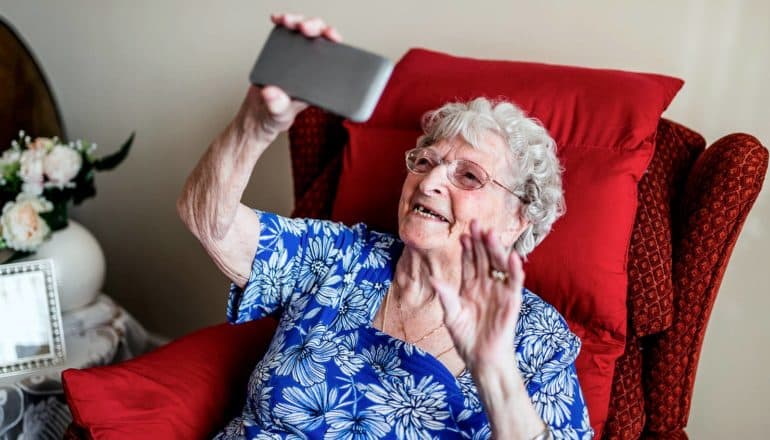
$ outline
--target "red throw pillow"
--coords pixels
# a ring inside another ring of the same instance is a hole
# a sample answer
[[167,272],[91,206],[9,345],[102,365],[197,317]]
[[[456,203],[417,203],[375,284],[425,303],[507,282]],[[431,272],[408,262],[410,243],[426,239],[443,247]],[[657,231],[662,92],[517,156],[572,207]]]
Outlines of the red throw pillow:
[[653,154],[655,132],[660,116],[682,85],[682,80],[658,75],[517,62],[479,60],[456,57],[415,48],[407,53],[398,64],[372,118],[365,124],[345,123],[350,136],[346,149],[332,216],[346,223],[364,222],[391,232],[396,231],[396,209],[404,174],[403,152],[415,145],[422,113],[448,102],[468,100],[478,96],[503,97],[515,103],[543,123],[557,142],[559,156],[565,169],[564,184],[567,214],[554,225],[552,233],[528,256],[526,286],[560,310],[583,343],[577,367],[592,424],[599,438],[607,413],[615,362],[624,350],[626,331],[627,257],[637,204],[637,185]]
[[195,332],[143,356],[115,365],[82,370],[70,369],[63,372],[65,395],[76,425],[87,432],[93,439],[176,439],[209,438],[236,414],[240,414],[246,396],[244,392],[249,375],[269,344],[276,326],[275,320],[263,319],[240,325],[222,324]]

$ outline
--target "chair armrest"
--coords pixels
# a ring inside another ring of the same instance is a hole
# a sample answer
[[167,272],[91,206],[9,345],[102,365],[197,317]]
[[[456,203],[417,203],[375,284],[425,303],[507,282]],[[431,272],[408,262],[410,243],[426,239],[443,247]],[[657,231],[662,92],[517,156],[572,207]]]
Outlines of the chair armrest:
[[728,261],[745,220],[761,189],[768,164],[768,152],[755,137],[744,134],[733,134],[722,138],[706,149],[696,162],[687,180],[681,212],[675,214],[673,263],[673,275],[675,299],[673,322],[669,329],[650,338],[644,356],[647,417],[647,431],[662,435],[673,435],[685,428],[688,418],[696,371],[707,323]]
[[246,395],[246,385],[251,372],[271,341],[277,323],[272,319],[264,319],[240,325],[222,324],[197,331],[145,355],[114,365],[81,370],[69,369],[62,374],[65,395],[79,433],[100,439],[145,438],[200,438],[209,437],[242,409]]

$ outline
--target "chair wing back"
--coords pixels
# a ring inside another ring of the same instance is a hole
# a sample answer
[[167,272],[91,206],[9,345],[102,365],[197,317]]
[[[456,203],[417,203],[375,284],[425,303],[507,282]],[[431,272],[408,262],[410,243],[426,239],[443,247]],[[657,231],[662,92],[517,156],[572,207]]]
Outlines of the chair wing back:
[[674,301],[672,323],[667,330],[650,337],[645,344],[643,381],[646,389],[648,418],[646,429],[651,432],[664,434],[681,432],[687,423],[697,366],[708,320],[729,259],[743,225],[761,189],[768,166],[768,151],[755,137],[744,134],[731,134],[716,141],[700,155],[687,176],[679,208],[673,212],[673,271]]

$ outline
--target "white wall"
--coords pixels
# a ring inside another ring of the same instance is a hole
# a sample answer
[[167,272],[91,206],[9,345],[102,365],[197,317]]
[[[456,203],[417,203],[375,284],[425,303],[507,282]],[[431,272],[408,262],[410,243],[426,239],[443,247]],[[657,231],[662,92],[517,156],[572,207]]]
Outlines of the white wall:
[[[247,86],[246,76],[269,29],[268,12],[289,10],[324,16],[339,28],[348,42],[397,59],[409,46],[423,46],[469,56],[526,60],[665,73],[683,78],[688,82],[665,115],[700,131],[710,143],[728,132],[745,131],[770,144],[770,128],[766,108],[770,98],[770,4],[766,1],[666,1],[628,2],[604,1],[477,2],[441,1],[235,1],[219,2],[180,0],[124,2],[91,0],[50,1],[0,0],[0,12],[19,28],[38,55],[50,77],[72,138],[92,138],[106,151],[118,145],[133,129],[137,131],[135,150],[119,170],[97,176],[99,196],[75,211],[75,215],[99,237],[109,260],[106,290],[151,329],[173,336],[223,320],[227,284],[175,216],[174,202],[188,172],[211,140],[233,115]],[[770,418],[763,413],[770,405],[770,383],[765,376],[770,357],[767,340],[770,324],[764,317],[770,305],[768,260],[770,204],[765,190],[748,220],[724,280],[707,335],[696,386],[689,431],[693,438],[759,438],[770,432]],[[286,214],[292,205],[286,138],[281,138],[257,167],[245,200],[252,205]]]

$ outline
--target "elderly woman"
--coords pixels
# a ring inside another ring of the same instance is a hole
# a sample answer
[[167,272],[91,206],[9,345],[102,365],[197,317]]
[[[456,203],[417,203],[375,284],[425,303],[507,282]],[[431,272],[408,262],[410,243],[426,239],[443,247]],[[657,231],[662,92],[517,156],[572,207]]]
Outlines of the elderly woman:
[[[493,103],[481,97],[467,103],[451,103],[424,115],[424,134],[405,156],[409,173],[403,184],[398,211],[398,237],[372,231],[364,223],[349,227],[323,220],[291,219],[249,209],[239,202],[257,160],[278,134],[287,129],[306,104],[292,100],[279,89],[251,87],[237,116],[209,148],[188,180],[178,203],[179,214],[222,271],[233,281],[228,300],[228,320],[238,323],[273,315],[281,320],[268,350],[251,375],[244,411],[219,434],[218,438],[320,438],[329,439],[430,438],[513,439],[590,438],[593,434],[573,364],[581,345],[557,311],[523,286],[522,258],[542,240],[562,211],[561,177],[554,143],[543,127],[509,102]],[[339,42],[339,34],[320,20],[291,15],[273,15],[273,21],[312,38],[323,37]]]

